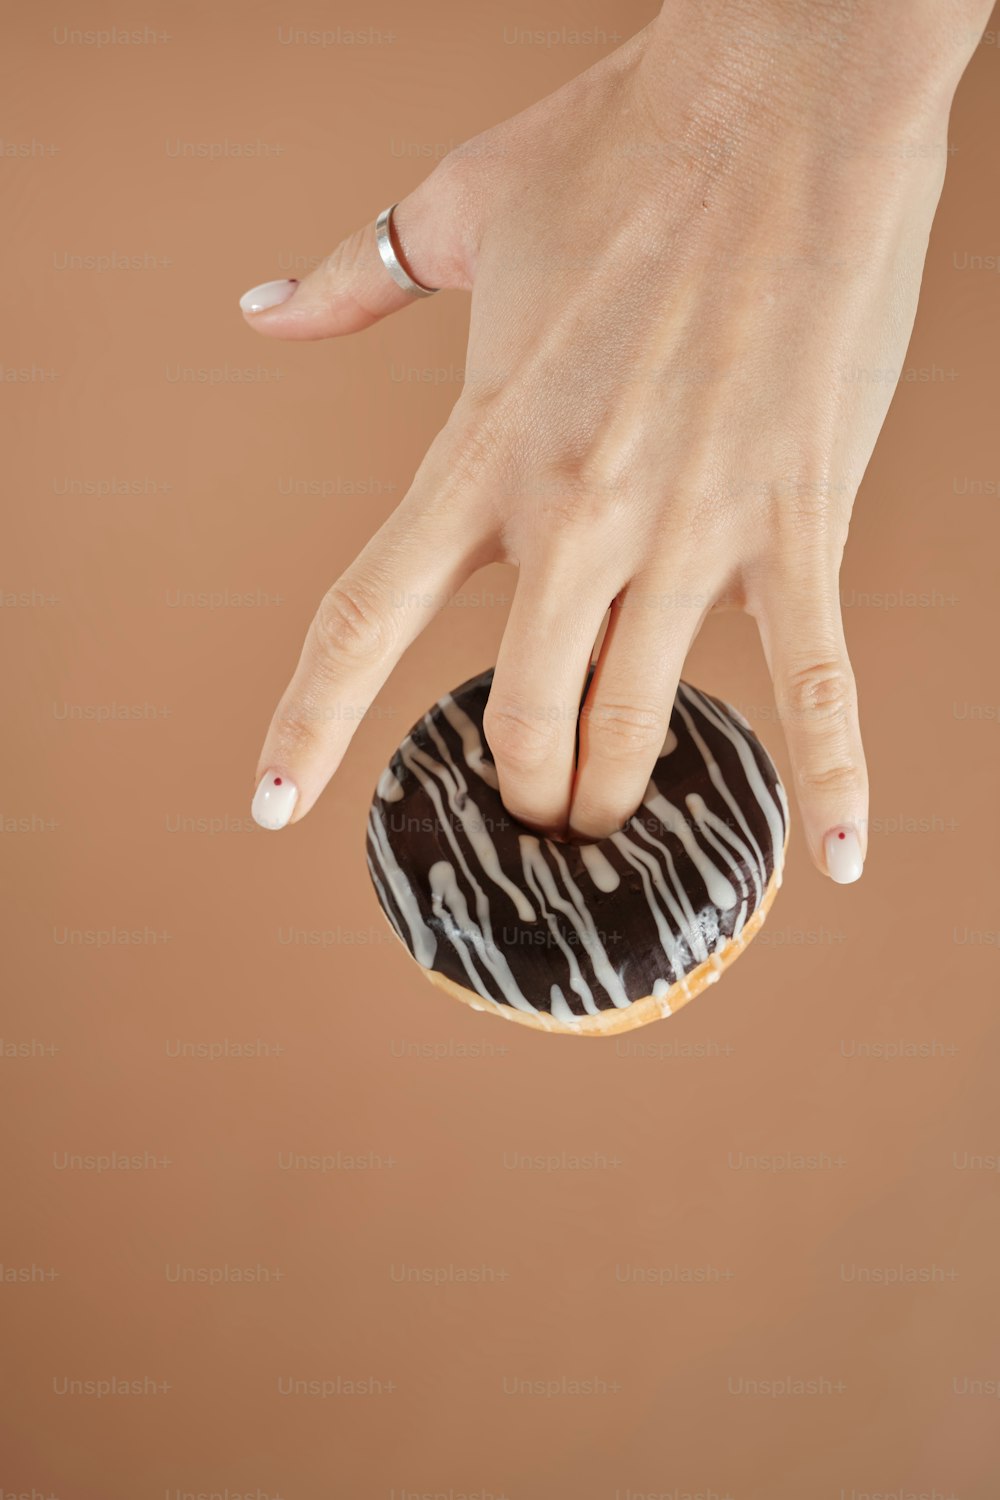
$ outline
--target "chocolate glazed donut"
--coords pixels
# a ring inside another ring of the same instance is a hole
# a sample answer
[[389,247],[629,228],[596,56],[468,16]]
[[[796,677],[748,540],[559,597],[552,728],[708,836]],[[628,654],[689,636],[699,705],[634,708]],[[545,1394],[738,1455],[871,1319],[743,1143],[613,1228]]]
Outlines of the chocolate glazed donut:
[[491,668],[445,696],[411,729],[378,782],[368,822],[367,862],[381,907],[398,937],[433,981],[471,1005],[540,1029],[580,1035],[608,1035],[671,1014],[718,976],[760,928],[780,880],[789,819],[787,799],[773,763],[747,723],[733,708],[681,682],[665,742],[641,806],[622,830],[599,842],[573,845],[537,836],[507,814],[500,799],[496,770],[482,728],[493,673]]

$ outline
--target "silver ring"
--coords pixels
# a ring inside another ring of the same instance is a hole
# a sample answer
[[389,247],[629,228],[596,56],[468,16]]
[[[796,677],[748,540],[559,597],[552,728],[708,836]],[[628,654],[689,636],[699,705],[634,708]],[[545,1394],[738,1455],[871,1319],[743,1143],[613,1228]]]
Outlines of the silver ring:
[[381,212],[376,221],[376,241],[382,261],[389,273],[400,288],[413,295],[422,297],[432,295],[440,289],[425,287],[412,278],[400,261],[392,242],[391,231],[392,214],[398,205],[394,204]]

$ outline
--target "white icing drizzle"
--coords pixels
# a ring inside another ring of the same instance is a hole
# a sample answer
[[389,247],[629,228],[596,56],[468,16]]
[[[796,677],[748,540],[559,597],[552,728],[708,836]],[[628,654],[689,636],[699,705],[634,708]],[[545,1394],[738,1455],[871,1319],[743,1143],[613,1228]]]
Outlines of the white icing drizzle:
[[552,984],[550,994],[550,1013],[553,1019],[561,1023],[579,1029],[581,1018],[572,1011],[560,987],[556,984]]
[[721,909],[728,910],[737,904],[737,895],[731,883],[699,846],[690,828],[688,821],[677,807],[666,799],[650,781],[643,805],[648,808],[667,830],[678,838],[702,877],[710,900]]
[[558,844],[546,840],[546,846],[554,860],[576,910],[584,926],[584,942],[598,978],[616,1006],[625,1007],[631,1003],[622,983],[618,971],[612,966],[582,892],[571,876],[563,854]]
[[[521,889],[503,873],[494,843],[486,827],[482,813],[469,795],[466,782],[437,729],[427,715],[426,721],[429,733],[444,762],[439,768],[431,757],[413,748],[411,752],[433,773],[440,770],[441,779],[448,792],[449,808],[461,823],[462,829],[485,873],[511,897],[521,921],[532,922],[536,920],[534,910]],[[450,825],[448,831],[453,847],[458,848]],[[411,761],[403,757],[409,766]]]
[[551,931],[558,945],[568,958],[571,972],[570,986],[580,997],[586,1009],[595,1015],[600,1009],[592,992],[583,978],[575,952],[561,935],[555,913],[559,912],[571,922],[599,980],[616,1006],[630,1003],[619,977],[612,965],[579,889],[569,875],[564,859],[553,842],[546,839],[545,847],[555,860],[568,891],[569,899],[560,895],[551,870],[543,855],[541,841],[532,835],[525,834],[518,836],[525,878],[538,895]]
[[[784,844],[785,823],[781,809],[768,790],[751,746],[746,739],[735,731],[727,720],[702,693],[682,683],[679,690],[693,705],[700,709],[704,716],[719,729],[736,749],[749,786],[766,817],[771,838],[775,867],[780,866]],[[719,768],[713,759],[717,773]]]
[[677,937],[667,922],[660,906],[654,899],[650,874],[657,885],[680,931],[685,934],[689,947],[701,943],[701,937],[693,925],[693,913],[685,913],[664,885],[658,863],[652,855],[632,845],[624,831],[612,835],[612,840],[629,864],[639,871],[645,897],[656,926],[661,945],[676,973],[684,972],[685,964]]
[[380,821],[372,810],[368,824],[385,880],[401,912],[410,932],[412,949],[416,961],[424,967],[431,967],[437,946],[434,934],[424,921],[408,878],[398,865]]
[[378,894],[382,909],[394,930],[401,941],[405,941],[394,913],[388,901],[387,894],[371,859],[369,857],[367,861],[369,873]]
[[585,844],[580,846],[580,856],[596,888],[604,892],[611,892],[620,885],[620,875],[597,844]]
[[[510,894],[522,921],[535,921],[535,914],[523,891],[503,873],[493,842],[486,830],[481,813],[467,796],[463,807],[458,806],[457,788],[446,767],[411,744],[403,753],[404,762],[420,782],[433,804],[440,825],[455,853],[458,862],[476,894],[476,908],[480,924],[492,943],[488,897],[473,875],[456,836],[451,819],[446,816],[434,775],[439,775],[443,784],[449,789],[449,806],[456,815],[485,873]],[[425,774],[424,765],[432,774]]]
[[[764,872],[758,870],[755,860],[749,849],[728,826],[709,809],[700,794],[692,793],[685,798],[688,809],[696,823],[703,838],[715,848],[730,864],[733,876],[740,882],[743,898],[740,912],[732,937],[738,936],[745,922],[748,910],[749,888],[743,872],[744,863],[749,869],[754,883],[756,901],[758,904],[763,894],[762,880]],[[717,829],[722,836],[730,840],[739,850],[740,860],[735,859],[730,849],[715,836],[713,829]]]
[[660,754],[660,758],[667,756],[677,749],[678,742],[676,734],[672,727],[668,728]]
[[742,810],[725,781],[718,763],[697,728],[691,715],[683,705],[678,694],[674,707],[684,720],[689,732],[701,755],[712,783],[723,797],[743,831],[754,853],[754,860],[761,869],[765,868],[764,856],[749,826]]
[[[508,1004],[535,1014],[536,1009],[518,987],[510,967],[494,941],[489,900],[483,888],[475,878],[444,809],[435,775],[447,790],[449,810],[456,816],[484,872],[511,895],[521,921],[535,922],[535,913],[523,892],[501,870],[495,847],[488,833],[481,813],[468,795],[465,780],[427,714],[424,721],[445,763],[437,762],[408,738],[399,749],[404,764],[420,783],[435,807],[438,822],[474,892],[478,922],[473,920],[453,867],[448,861],[438,861],[431,870],[432,907],[478,993],[491,999],[469,959],[467,944],[470,940],[483,966],[489,971]],[[382,829],[377,847],[381,854],[384,841]]]
[[[646,841],[661,853],[674,891],[681,910],[672,904],[671,908],[682,934],[686,938],[690,951],[697,956],[707,956],[702,925],[698,920],[687,891],[678,876],[672,854],[667,846],[653,835],[649,829],[640,823],[633,825]],[[655,859],[649,868],[654,871],[659,870]]]
[[538,901],[550,931],[566,960],[569,971],[569,986],[579,997],[586,1011],[591,1014],[598,1014],[600,1009],[590,988],[584,978],[575,952],[562,936],[555,913],[545,910],[545,896],[536,877],[534,865],[530,860],[524,867],[526,882]]
[[[439,706],[445,718],[461,739],[464,758],[469,768],[493,789],[498,789],[499,783],[495,766],[485,758],[485,747],[479,729],[473,721],[458,705],[451,694],[445,694],[439,702]],[[425,722],[429,722],[429,716],[425,716]]]
[[404,794],[402,786],[391,767],[387,767],[383,772],[377,784],[377,795],[384,801],[391,803],[401,800]]
[[670,988],[668,981],[662,977],[658,977],[653,984],[651,995],[659,1001],[659,1009],[661,1017],[668,1017],[672,1012],[667,998]]
[[508,1003],[520,1010],[536,1014],[536,1009],[522,993],[503,954],[472,919],[452,865],[446,860],[435,862],[428,873],[432,895],[432,908],[456,950],[477,992],[486,998],[490,998],[470,960],[467,944],[471,942],[480,961],[492,976]]

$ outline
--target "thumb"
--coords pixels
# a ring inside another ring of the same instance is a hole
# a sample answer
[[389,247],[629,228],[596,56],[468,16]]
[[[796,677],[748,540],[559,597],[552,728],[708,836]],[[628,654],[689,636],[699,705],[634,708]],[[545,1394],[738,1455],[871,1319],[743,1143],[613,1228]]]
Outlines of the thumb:
[[[379,254],[374,215],[369,223],[346,238],[304,279],[265,282],[244,294],[239,303],[246,320],[258,333],[285,339],[319,339],[360,331],[419,298],[396,284]],[[404,270],[424,288],[471,289],[472,227],[462,210],[463,198],[447,158],[414,192],[396,204],[389,227],[393,249]]]

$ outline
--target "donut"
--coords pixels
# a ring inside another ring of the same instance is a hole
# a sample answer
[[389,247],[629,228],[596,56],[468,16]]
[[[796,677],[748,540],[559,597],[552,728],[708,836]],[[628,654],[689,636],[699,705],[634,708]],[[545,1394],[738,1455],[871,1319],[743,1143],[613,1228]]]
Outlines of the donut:
[[393,931],[434,983],[474,1008],[548,1032],[605,1037],[672,1014],[719,977],[759,930],[780,884],[789,820],[787,799],[774,765],[745,719],[735,709],[683,682],[679,686],[665,740],[641,805],[621,830],[600,841],[574,844],[543,837],[509,816],[500,798],[496,769],[482,726],[493,674],[492,667],[441,698],[407,734],[377,783],[368,820],[366,857],[376,896]]

